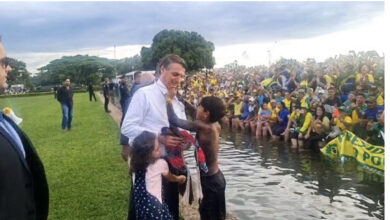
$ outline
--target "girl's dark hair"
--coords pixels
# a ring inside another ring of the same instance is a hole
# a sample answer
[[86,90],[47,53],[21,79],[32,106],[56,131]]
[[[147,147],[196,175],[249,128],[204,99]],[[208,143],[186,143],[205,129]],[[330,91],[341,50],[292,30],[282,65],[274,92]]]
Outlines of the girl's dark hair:
[[152,162],[151,159],[151,153],[152,153],[154,149],[154,145],[156,137],[154,133],[146,131],[143,131],[142,133],[135,138],[132,145],[131,156],[131,161],[130,163],[132,171],[136,172],[137,171],[146,172],[146,169],[148,165]]
[[225,106],[220,98],[212,96],[207,96],[209,97],[205,97],[201,100],[200,104],[204,109],[204,110],[209,112],[210,114],[210,122],[213,123],[217,121],[220,121],[225,114]]
[[325,115],[325,109],[323,105],[318,105],[316,108],[315,114],[316,114],[315,118],[317,119],[318,116],[317,113],[317,108],[321,108],[323,113],[321,117],[320,115],[320,119],[319,117],[318,119],[322,121]]

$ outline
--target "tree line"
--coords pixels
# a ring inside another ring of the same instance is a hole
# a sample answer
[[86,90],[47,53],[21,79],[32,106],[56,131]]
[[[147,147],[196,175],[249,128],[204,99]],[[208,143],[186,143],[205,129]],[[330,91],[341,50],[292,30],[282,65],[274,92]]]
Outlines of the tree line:
[[13,59],[11,63],[13,68],[8,80],[10,85],[15,84],[22,84],[31,89],[35,86],[40,86],[60,84],[67,78],[72,79],[72,83],[79,85],[85,85],[90,83],[97,84],[102,81],[107,77],[111,78],[136,70],[154,70],[159,60],[167,54],[172,53],[176,54],[184,58],[188,66],[187,71],[197,71],[201,69],[212,69],[215,64],[215,60],[212,54],[215,48],[213,43],[204,39],[200,34],[193,32],[174,30],[163,30],[156,34],[152,41],[151,47],[142,47],[140,54],[134,56],[121,59],[110,59],[87,55],[63,56],[62,58],[53,60],[48,64],[38,69],[37,75],[32,77],[27,70],[24,62]]

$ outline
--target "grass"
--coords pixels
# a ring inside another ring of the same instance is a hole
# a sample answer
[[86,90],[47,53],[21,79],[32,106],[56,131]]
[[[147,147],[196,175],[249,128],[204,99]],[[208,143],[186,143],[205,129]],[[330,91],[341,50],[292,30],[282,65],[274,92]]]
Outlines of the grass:
[[71,132],[62,132],[61,125],[62,115],[60,105],[52,95],[32,97],[8,98],[0,99],[0,108],[2,109],[7,106],[11,107],[17,116],[24,118],[21,127],[31,140],[44,164],[50,191],[50,200],[49,219],[126,219],[128,208],[130,181],[127,170],[127,164],[122,161],[120,154],[121,148],[119,144],[119,128],[111,117],[105,113],[101,102],[89,102],[88,93],[74,94],[74,111],[73,126]]

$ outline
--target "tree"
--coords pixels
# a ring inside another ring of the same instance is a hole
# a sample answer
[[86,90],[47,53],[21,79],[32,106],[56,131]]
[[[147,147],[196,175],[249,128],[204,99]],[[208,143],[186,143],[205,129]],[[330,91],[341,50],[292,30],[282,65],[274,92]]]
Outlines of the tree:
[[142,63],[144,68],[152,68],[154,69],[159,60],[166,55],[172,53],[177,55],[183,58],[187,62],[187,71],[197,70],[195,71],[205,68],[211,69],[215,64],[215,60],[212,54],[215,48],[213,43],[205,40],[202,36],[195,32],[191,32],[175,30],[163,30],[155,35],[152,42],[151,48],[143,47],[141,50]]
[[9,73],[7,78],[8,82],[9,85],[22,84],[27,88],[30,89],[32,88],[32,83],[31,85],[30,77],[31,73],[28,72],[26,68],[26,64],[23,62],[13,58],[10,58],[10,66],[12,67],[12,71]]
[[134,56],[129,58],[124,58],[117,61],[116,64],[117,70],[120,75],[136,70],[138,70],[142,69],[143,65],[142,66],[141,56],[137,55]]
[[110,78],[115,77],[115,65],[114,61],[104,58],[93,56],[83,55],[77,55],[75,56],[65,56],[60,59],[53,60],[47,65],[38,69],[41,72],[37,73],[40,78],[42,85],[48,85],[62,83],[66,78],[70,78],[74,84],[87,84],[91,82],[95,84],[101,81],[106,77]]

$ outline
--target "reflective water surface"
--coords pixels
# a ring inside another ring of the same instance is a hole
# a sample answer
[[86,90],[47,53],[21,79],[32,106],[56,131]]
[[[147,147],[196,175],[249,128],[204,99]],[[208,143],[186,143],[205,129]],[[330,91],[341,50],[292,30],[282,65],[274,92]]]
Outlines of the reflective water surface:
[[[354,162],[346,162],[342,164],[338,161],[331,161],[319,153],[309,149],[292,149],[282,141],[258,140],[249,134],[234,132],[224,129],[221,137],[219,157],[220,168],[224,174],[227,182],[226,195],[227,209],[240,219],[352,219],[384,219],[384,177],[367,171],[360,167]],[[191,153],[186,152],[187,161],[190,165],[194,164]]]

